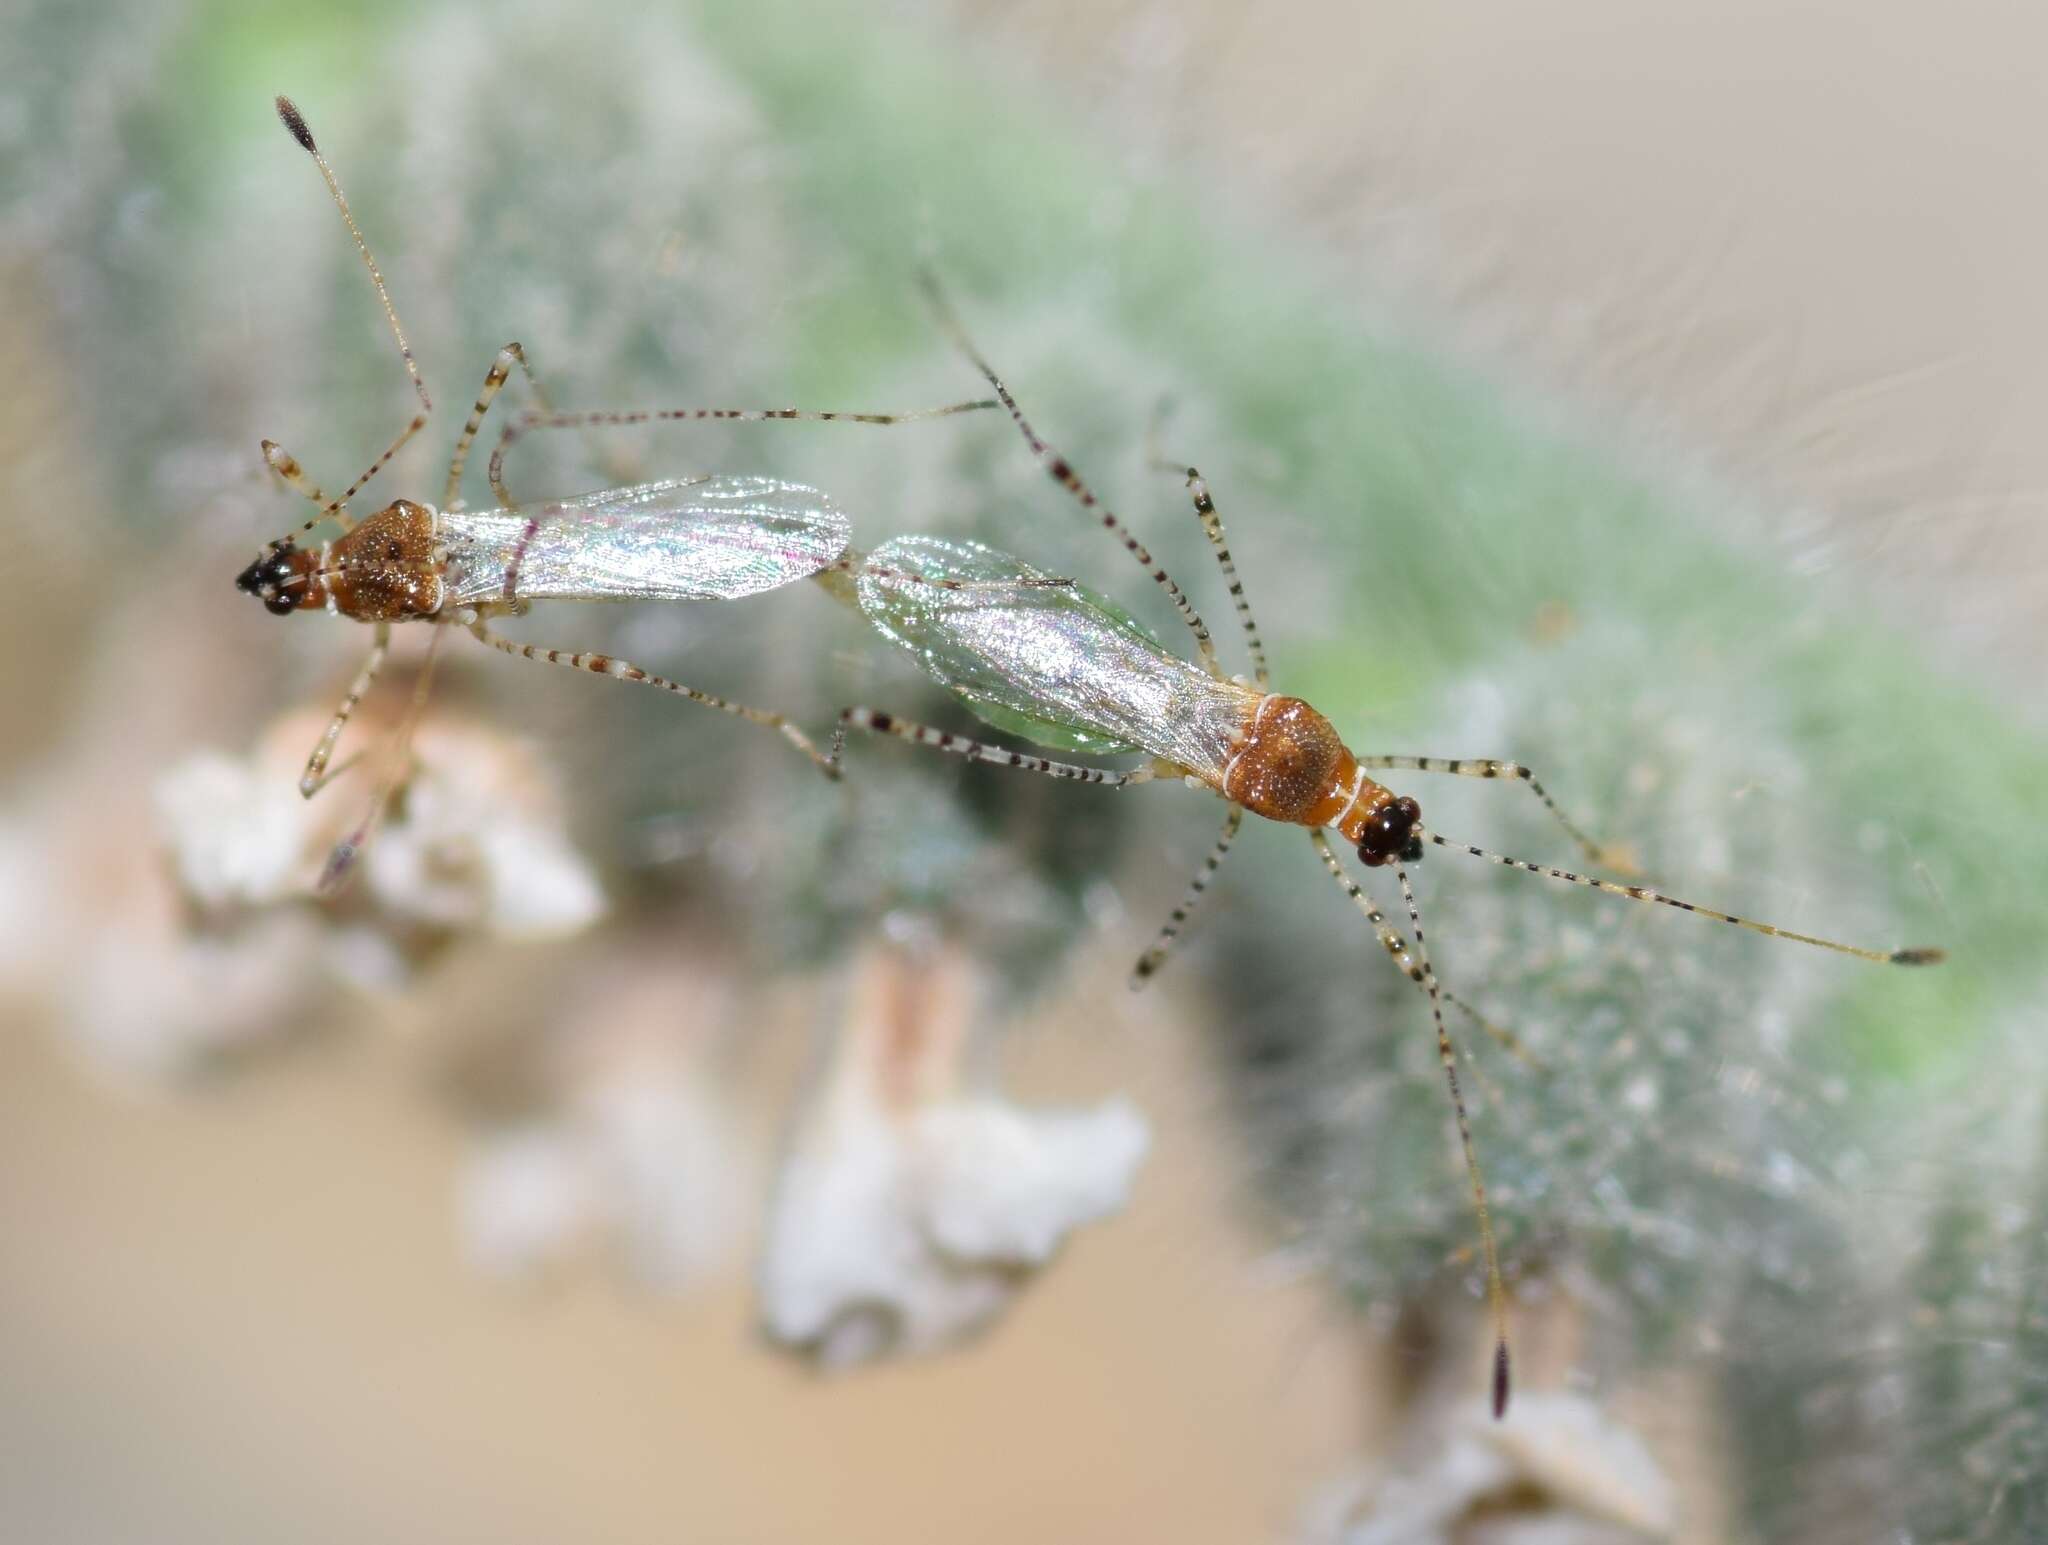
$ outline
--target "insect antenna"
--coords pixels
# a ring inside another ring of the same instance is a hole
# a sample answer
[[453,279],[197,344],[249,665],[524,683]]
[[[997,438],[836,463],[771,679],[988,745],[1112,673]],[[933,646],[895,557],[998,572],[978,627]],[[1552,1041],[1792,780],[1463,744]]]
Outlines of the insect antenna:
[[[317,145],[302,115],[289,98],[280,94],[274,103],[280,120],[315,163],[367,269],[422,409],[393,441],[338,497],[324,502],[319,513],[292,535],[304,534],[325,519],[342,516],[349,500],[368,483],[427,422],[434,407],[380,270],[360,230],[334,172]],[[302,493],[309,488],[277,465],[279,456],[296,471],[296,463],[280,452],[276,457],[266,442],[265,458]]]
[[[488,462],[487,476],[502,506],[512,507],[516,504],[505,486],[504,469],[510,448],[532,430],[611,428],[689,422],[843,422],[888,427],[996,408],[999,404],[993,399],[979,399],[923,409],[885,412],[806,410],[793,408],[749,409],[714,407],[684,407],[665,409],[556,411],[546,406],[527,410],[504,424]],[[490,399],[485,396],[473,414],[473,424]]]
[[411,747],[429,696],[441,643],[448,629],[434,628],[405,717],[392,738],[390,763],[356,826],[331,851],[316,883],[316,893],[326,898],[339,894],[352,879],[356,866],[397,789],[410,773]]
[[1505,1295],[1483,1177],[1470,1132],[1470,1125],[1457,1073],[1455,1051],[1441,1010],[1441,991],[1428,957],[1417,903],[1406,867],[1396,862],[1395,870],[1411,922],[1415,949],[1436,1030],[1439,1055],[1455,1115],[1456,1125],[1472,1194],[1483,1254],[1490,1311],[1496,1333],[1492,1391],[1492,1409],[1496,1420],[1504,1416],[1510,1392],[1510,1359],[1508,1350]]
[[1891,950],[1870,949],[1745,918],[1670,896],[1643,886],[1621,884],[1500,854],[1417,828],[1417,835],[1440,847],[1496,864],[1633,900],[1662,905],[1772,937],[1781,938],[1875,962],[1914,966],[1936,964],[1946,960],[1946,950],[1938,947],[1910,947]]
[[1569,835],[1590,862],[1616,868],[1627,874],[1637,873],[1633,861],[1624,853],[1597,842],[1566,814],[1528,766],[1504,760],[1396,755],[1362,755],[1356,758],[1359,766],[1369,770],[1409,770],[1466,777],[1515,782],[1528,789],[1559,826]]

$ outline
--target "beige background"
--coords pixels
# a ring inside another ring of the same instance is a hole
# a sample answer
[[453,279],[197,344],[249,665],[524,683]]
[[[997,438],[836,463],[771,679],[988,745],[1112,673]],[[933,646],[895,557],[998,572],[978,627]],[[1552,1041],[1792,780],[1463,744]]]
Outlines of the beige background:
[[1800,564],[1851,563],[1882,578],[1904,622],[1965,668],[1992,661],[2042,705],[2036,657],[2048,634],[2048,375],[2039,366],[2048,326],[2048,157],[2043,157],[2048,13],[2023,3],[1859,4],[1851,0],[1563,0],[1541,5],[1431,4],[1426,0],[1286,7],[1037,1],[958,8],[1073,94],[1134,155],[1202,169],[1233,209],[1251,203],[1456,329],[1476,355],[1633,425],[1647,454],[1697,459],[1785,512],[1770,532]]

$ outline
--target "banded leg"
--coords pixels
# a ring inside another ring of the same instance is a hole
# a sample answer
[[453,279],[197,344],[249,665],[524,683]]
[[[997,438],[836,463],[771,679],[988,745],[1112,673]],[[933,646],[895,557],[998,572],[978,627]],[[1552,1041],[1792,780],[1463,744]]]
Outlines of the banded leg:
[[1166,594],[1193,635],[1205,669],[1219,680],[1224,678],[1208,628],[1179,585],[1112,511],[1102,503],[1065,457],[1039,437],[1019,407],[1013,395],[973,343],[933,275],[925,271],[919,280],[943,330],[990,384],[1034,455],[1049,476],[1117,539]]
[[786,409],[685,408],[654,410],[594,410],[573,412],[527,411],[505,425],[491,454],[488,470],[490,482],[504,504],[513,503],[504,492],[503,466],[510,447],[532,429],[627,427],[651,424],[712,421],[733,422],[803,421],[808,422],[847,422],[878,426],[892,426],[995,408],[998,404],[989,398],[932,408],[888,413],[872,413]]
[[[339,497],[324,503],[319,514],[293,535],[303,534],[324,519],[342,517],[348,501],[368,483],[428,421],[433,405],[380,270],[363,237],[335,175],[315,141],[301,114],[288,98],[279,95],[274,103],[281,121],[301,147],[311,156],[323,179],[368,272],[420,404],[420,411],[393,441]],[[309,487],[287,477],[303,492]],[[270,445],[266,442],[265,460],[271,460]]]
[[842,711],[841,725],[886,734],[980,762],[1022,769],[1061,779],[1117,787],[1130,786],[1150,781],[1156,776],[1151,767],[1120,771],[1058,762],[1042,757],[984,743],[964,735],[938,730],[887,713],[856,706]]
[[1417,827],[1415,835],[1443,848],[1472,856],[1499,866],[1513,868],[1636,901],[1662,905],[1773,937],[1781,938],[1875,962],[1908,965],[1935,965],[1946,959],[1946,951],[1938,947],[1909,947],[1886,951],[1870,949],[1802,933],[1712,909],[1636,885],[1625,885],[1491,852]]
[[[444,488],[442,507],[445,511],[458,501],[461,479],[475,438],[494,399],[509,377],[511,366],[516,363],[532,396],[542,411],[553,412],[552,404],[531,369],[520,343],[513,340],[500,349],[486,375],[483,385],[454,447]],[[515,507],[500,484],[493,482],[501,508]]]
[[1321,829],[1310,834],[1322,862],[1371,923],[1390,957],[1428,996],[1436,1034],[1439,1055],[1454,1113],[1455,1123],[1473,1197],[1486,1274],[1489,1302],[1496,1333],[1493,1387],[1493,1411],[1497,1419],[1505,1413],[1509,1387],[1509,1359],[1507,1347],[1505,1301],[1489,1207],[1457,1073],[1457,1058],[1441,1010],[1441,1001],[1456,1002],[1436,978],[1428,959],[1418,910],[1405,867],[1395,864],[1410,919],[1415,945],[1413,954],[1362,890],[1342,868]]
[[[1364,916],[1395,965],[1419,987],[1424,987],[1423,970],[1410,952],[1405,938],[1392,926],[1359,884],[1344,870],[1321,830],[1310,833],[1322,862]],[[1452,991],[1439,982],[1439,994],[1512,1055],[1535,1070],[1544,1071],[1544,1064],[1532,1054],[1512,1031],[1493,1022]]]
[[596,652],[569,653],[553,648],[515,641],[492,634],[480,620],[470,624],[470,631],[479,641],[506,654],[655,687],[707,707],[774,730],[812,761],[828,779],[840,777],[836,756],[823,753],[784,715],[728,700],[647,671],[622,659]]
[[1371,770],[1408,770],[1487,779],[1512,779],[1524,784],[1579,847],[1590,862],[1620,869],[1626,873],[1635,873],[1634,866],[1591,839],[1580,827],[1568,818],[1529,768],[1514,762],[1483,759],[1459,759],[1421,756],[1358,756],[1358,765]]
[[356,825],[332,848],[315,885],[316,894],[332,897],[344,889],[354,872],[355,863],[367,847],[377,825],[413,771],[412,748],[431,690],[445,630],[434,629],[414,686],[406,716],[391,741],[388,765]]
[[1161,454],[1158,444],[1159,426],[1169,406],[1163,402],[1147,433],[1147,465],[1153,470],[1183,476],[1196,514],[1221,568],[1243,631],[1258,687],[1265,689],[1270,686],[1270,675],[1260,635],[1206,481],[1195,467],[1169,460]]
[[339,767],[329,769],[332,755],[350,717],[374,681],[388,654],[390,638],[390,623],[381,621],[375,624],[372,648],[334,716],[309,756],[298,786],[303,797],[310,799],[332,778],[344,770]]
[[1131,973],[1130,984],[1132,990],[1140,990],[1165,962],[1186,922],[1202,899],[1209,884],[1229,853],[1241,826],[1244,812],[1242,806],[1231,804],[1219,837],[1179,903],[1159,931],[1152,945],[1140,956]]

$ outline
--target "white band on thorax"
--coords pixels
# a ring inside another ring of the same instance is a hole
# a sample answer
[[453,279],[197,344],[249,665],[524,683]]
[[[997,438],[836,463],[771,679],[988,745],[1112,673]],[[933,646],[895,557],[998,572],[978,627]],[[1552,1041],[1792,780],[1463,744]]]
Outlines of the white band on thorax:
[[1356,807],[1361,796],[1363,785],[1366,780],[1366,769],[1361,766],[1358,770],[1349,800],[1341,812],[1327,824],[1331,828],[1341,830],[1344,822]]
[[1265,711],[1278,694],[1267,693],[1262,698],[1238,748],[1227,760],[1223,772],[1221,786],[1224,792],[1228,793],[1238,762],[1249,748],[1258,730],[1259,725]]

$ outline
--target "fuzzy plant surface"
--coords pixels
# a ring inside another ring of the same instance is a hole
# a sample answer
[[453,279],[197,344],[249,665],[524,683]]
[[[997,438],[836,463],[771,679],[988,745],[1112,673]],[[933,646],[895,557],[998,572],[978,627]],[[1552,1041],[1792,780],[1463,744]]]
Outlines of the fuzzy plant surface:
[[2041,1298],[2048,1206],[2042,1171],[2048,1109],[2037,1013],[1999,1026],[1983,1067],[1963,1070],[1895,1113],[1892,1129],[1871,1145],[1883,1178],[1870,1187],[1887,1205],[1859,1207],[1833,1240],[1828,1313],[1753,1281],[1744,1285],[1746,1318],[1757,1334],[1727,1358],[1724,1378],[1736,1411],[1746,1506],[1761,1536],[1833,1542],[1882,1536],[1932,1543],[2040,1539],[2048,1523],[2048,1325]]
[[[1871,1489],[1869,1517],[1935,1540],[2025,1514],[2041,1364],[2030,1331],[1987,1383],[1991,1323],[2032,1324],[2026,1265],[2038,1177],[1984,1191],[1978,1135],[2039,1096],[2039,1066],[2000,1062],[2007,1026],[2041,1022],[2039,877],[2048,867],[2048,755],[2037,710],[1935,666],[1848,571],[1794,571],[1742,497],[1617,449],[1600,424],[1454,358],[1359,279],[1272,232],[1226,190],[1127,174],[1077,120],[933,28],[759,0],[711,0],[667,15],[430,3],[285,27],[248,2],[25,9],[0,25],[0,50],[38,60],[38,145],[0,165],[0,231],[25,260],[21,294],[59,319],[79,394],[103,421],[109,534],[144,556],[210,549],[222,622],[265,666],[264,684],[220,704],[214,732],[248,734],[282,706],[337,691],[361,646],[351,630],[235,609],[231,573],[300,511],[241,475],[266,433],[327,480],[347,479],[412,410],[387,334],[314,173],[269,115],[273,92],[293,92],[349,188],[441,405],[434,429],[378,486],[437,495],[442,450],[495,349],[516,336],[560,405],[920,408],[981,391],[917,302],[912,273],[930,263],[1035,420],[1187,585],[1231,657],[1230,607],[1176,478],[1146,469],[1145,434],[1161,395],[1177,399],[1164,447],[1209,476],[1282,688],[1315,702],[1361,752],[1507,757],[1531,764],[1570,812],[1676,895],[1859,943],[1947,945],[1939,970],[1876,967],[1431,852],[1416,878],[1436,964],[1450,985],[1520,1037],[1526,1061],[1453,1019],[1510,1273],[1521,1294],[1571,1294],[1599,1311],[1595,1366],[1617,1381],[1672,1353],[1703,1361],[1725,1406],[1731,1489],[1765,1530],[1788,1454],[1883,1456],[1887,1431],[1956,1478],[1953,1502]],[[689,708],[475,653],[443,683],[556,751],[578,789],[578,825],[627,897],[696,889],[745,909],[759,971],[824,957],[894,906],[936,913],[1041,979],[1121,909],[1133,954],[1213,840],[1218,805],[1166,786],[1119,796],[949,766],[913,769],[911,747],[852,745],[853,788],[830,790],[773,738]],[[1248,831],[1181,957],[1277,1228],[1378,1312],[1472,1285],[1472,1225],[1425,1012],[1296,832]],[[1114,595],[1169,640],[1178,624],[1143,574],[1043,477],[997,414],[908,427],[735,426],[523,442],[510,472],[515,490],[701,470],[767,473],[830,488],[868,548],[905,530],[976,536]],[[801,588],[748,606],[535,612],[520,636],[610,651],[825,728],[849,701],[966,727],[965,713],[826,599]],[[1851,1362],[1862,1307],[1891,1314],[1892,1425],[1779,1399],[1773,1349]],[[1574,865],[1573,849],[1517,789],[1408,776],[1430,824],[1493,849]],[[1925,1132],[1919,1207],[1893,1207],[1893,1142],[1914,1114],[1956,1097],[1978,1120]],[[1872,1212],[1891,1213],[1895,1249],[1857,1248]],[[1089,905],[1114,878],[1123,908]]]

